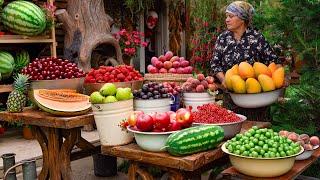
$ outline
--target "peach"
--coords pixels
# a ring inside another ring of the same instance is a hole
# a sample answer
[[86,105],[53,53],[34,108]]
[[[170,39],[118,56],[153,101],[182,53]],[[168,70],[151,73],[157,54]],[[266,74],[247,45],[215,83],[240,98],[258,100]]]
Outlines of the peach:
[[204,92],[204,86],[201,84],[197,86],[196,89],[197,92]]
[[291,141],[297,142],[299,137],[298,134],[294,133],[296,132],[293,132],[289,133],[287,137],[289,138],[287,139],[293,140]]
[[166,61],[166,59],[164,55],[160,55],[158,59],[160,59],[158,60],[162,62],[162,63]]
[[165,56],[165,58],[168,62],[173,56],[173,52],[171,51],[167,51],[164,56]]
[[214,82],[214,77],[210,76],[207,76],[206,79],[209,84],[215,83]]
[[208,89],[213,92],[217,90],[218,88],[216,84],[208,84]]
[[310,139],[310,143],[314,146],[316,146],[320,144],[319,137],[315,136],[312,136]]
[[313,146],[310,144],[306,144],[302,147],[304,147],[304,149],[308,151],[309,150],[313,150]]
[[303,140],[298,140],[297,143],[302,146],[306,145],[305,144]]
[[206,80],[202,80],[201,83],[204,87],[206,90],[208,87],[208,82]]
[[164,68],[166,69],[170,69],[172,66],[172,62],[168,61],[165,61],[163,64]]
[[303,140],[305,144],[309,143],[310,138],[309,135],[305,134],[301,134],[300,136],[299,134],[299,139]]
[[289,132],[285,130],[281,130],[280,132],[279,130],[279,135],[285,137],[287,137],[289,133]]
[[205,78],[204,74],[197,74],[197,79],[200,81],[204,80]]

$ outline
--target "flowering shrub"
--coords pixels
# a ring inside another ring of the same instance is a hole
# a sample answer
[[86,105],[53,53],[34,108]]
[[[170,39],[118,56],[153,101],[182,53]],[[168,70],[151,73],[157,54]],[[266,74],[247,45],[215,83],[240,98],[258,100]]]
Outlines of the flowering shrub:
[[136,56],[137,50],[137,48],[141,46],[145,47],[149,44],[146,42],[144,42],[141,40],[144,35],[144,33],[138,31],[134,31],[130,32],[125,29],[121,29],[120,31],[114,34],[114,36],[118,41],[122,51],[124,54],[130,57]]
[[197,73],[202,73],[208,75],[210,71],[210,60],[213,58],[214,54],[214,48],[216,39],[218,34],[218,30],[211,31],[209,27],[209,23],[206,21],[204,21],[199,18],[195,18],[195,25],[193,34],[191,38],[191,63]]

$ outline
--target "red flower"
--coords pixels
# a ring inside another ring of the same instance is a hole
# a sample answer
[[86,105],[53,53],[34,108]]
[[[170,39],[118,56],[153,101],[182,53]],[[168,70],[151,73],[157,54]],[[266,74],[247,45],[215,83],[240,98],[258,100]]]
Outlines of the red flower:
[[147,42],[144,42],[140,40],[144,37],[144,33],[143,33],[136,31],[129,32],[125,29],[121,29],[118,33],[114,34],[114,36],[118,41],[121,48],[124,52],[125,55],[130,56],[135,56],[137,51],[137,48],[143,46],[141,47],[145,47],[147,46]]

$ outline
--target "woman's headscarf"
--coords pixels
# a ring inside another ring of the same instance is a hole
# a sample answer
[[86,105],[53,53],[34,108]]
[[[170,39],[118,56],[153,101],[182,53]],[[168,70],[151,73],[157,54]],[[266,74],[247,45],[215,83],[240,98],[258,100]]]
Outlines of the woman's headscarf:
[[236,2],[232,2],[226,9],[226,12],[229,13],[233,14],[237,16],[241,19],[247,21],[250,26],[254,12],[254,9],[252,5],[250,3],[243,1],[234,1]]

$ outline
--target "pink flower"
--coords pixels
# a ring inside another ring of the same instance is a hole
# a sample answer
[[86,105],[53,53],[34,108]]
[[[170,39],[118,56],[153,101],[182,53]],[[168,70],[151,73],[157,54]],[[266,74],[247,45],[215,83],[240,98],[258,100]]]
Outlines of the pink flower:
[[142,42],[142,46],[145,47],[149,46],[148,45],[148,42]]
[[127,44],[127,46],[131,44],[130,41],[126,41],[125,44],[126,46]]

